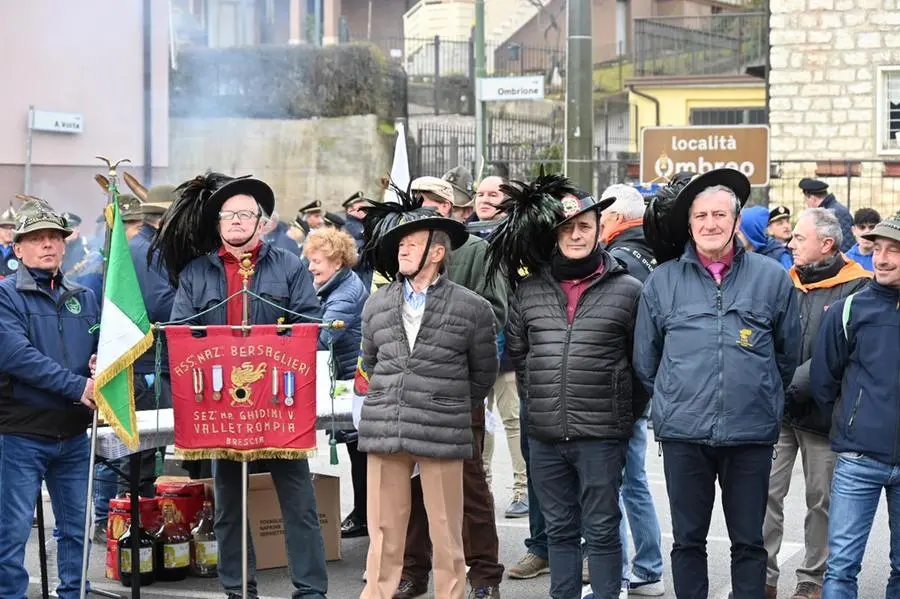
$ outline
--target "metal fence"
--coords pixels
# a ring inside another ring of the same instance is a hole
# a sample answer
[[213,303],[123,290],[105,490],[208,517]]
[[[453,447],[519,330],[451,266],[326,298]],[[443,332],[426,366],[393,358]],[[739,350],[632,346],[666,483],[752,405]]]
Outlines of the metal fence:
[[796,211],[805,207],[805,201],[798,184],[803,177],[812,177],[828,183],[830,192],[834,194],[836,199],[853,211],[864,207],[877,209],[884,218],[900,210],[900,162],[881,161],[795,159],[772,162],[767,197],[769,206],[785,205]]
[[[507,118],[488,118],[486,132],[487,162],[503,162],[509,164],[514,177],[525,178],[537,173],[541,163],[562,167],[565,128],[563,119],[558,116],[542,122],[538,122]],[[475,143],[474,126],[448,125],[427,123],[418,126],[414,139],[415,149],[411,158],[413,171],[421,175],[440,175],[456,165],[464,165],[474,170],[478,160]],[[614,119],[605,118],[596,120],[594,135],[596,159],[605,162],[622,162],[624,169],[628,161],[619,158],[627,155],[628,141],[627,130],[619,127]]]
[[669,76],[741,74],[749,67],[764,64],[768,47],[768,19],[765,12],[743,12],[702,16],[686,16],[639,18],[634,20],[634,71],[636,76]]

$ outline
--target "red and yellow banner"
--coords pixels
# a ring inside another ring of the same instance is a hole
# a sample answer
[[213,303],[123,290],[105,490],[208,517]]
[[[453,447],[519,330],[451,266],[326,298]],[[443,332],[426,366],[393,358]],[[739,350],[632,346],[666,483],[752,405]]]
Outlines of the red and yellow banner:
[[285,325],[254,325],[246,336],[239,330],[226,326],[207,326],[204,336],[198,336],[186,326],[169,326],[165,328],[168,346],[174,413],[175,454],[185,459],[221,458],[242,461],[270,458],[299,458],[311,456],[316,450],[316,357],[318,326],[313,324],[292,325],[285,334]]

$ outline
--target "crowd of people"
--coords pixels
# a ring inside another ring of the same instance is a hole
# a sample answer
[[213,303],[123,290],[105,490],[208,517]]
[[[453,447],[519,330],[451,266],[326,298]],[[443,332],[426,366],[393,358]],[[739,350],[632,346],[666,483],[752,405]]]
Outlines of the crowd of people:
[[[796,216],[786,206],[745,206],[752,192],[746,176],[731,169],[680,175],[646,198],[633,186],[615,183],[596,197],[558,174],[512,182],[501,167],[478,181],[462,166],[437,177],[422,176],[403,189],[385,185],[398,202],[374,201],[360,191],[345,200],[343,214],[329,212],[318,199],[302,207],[291,223],[279,219],[273,190],[261,180],[208,173],[177,185],[144,186],[129,175],[118,203],[149,318],[155,322],[181,321],[199,325],[343,320],[344,329],[320,331],[319,348],[332,348],[338,379],[355,379],[354,428],[331,433],[350,455],[354,507],[340,524],[343,538],[369,537],[363,599],[413,599],[427,593],[431,571],[437,599],[499,599],[503,576],[526,580],[549,574],[549,596],[554,599],[662,596],[668,585],[680,599],[708,597],[707,538],[718,483],[731,544],[731,585],[735,599],[776,599],[785,525],[784,505],[798,453],[803,465],[805,550],[791,599],[857,597],[857,579],[880,494],[885,488],[891,513],[900,510],[897,351],[900,317],[900,215],[884,219],[870,207],[851,215],[820,180],[799,182],[808,207]],[[93,375],[102,295],[104,219],[89,239],[77,231],[82,219],[27,196],[19,209],[0,213],[0,552],[0,597],[26,597],[25,551],[41,481],[46,481],[56,518],[61,599],[78,596],[90,446],[85,433],[93,403]],[[329,590],[324,549],[307,460],[272,460],[253,464],[271,472],[282,510],[290,575],[296,598],[324,598]],[[214,477],[219,579],[229,599],[242,596],[240,463],[216,460],[184,464],[193,477]],[[520,560],[508,568],[500,563],[491,464],[498,434],[505,436],[513,464],[503,516],[528,519],[529,532]],[[664,580],[661,528],[645,471],[650,422],[662,455],[672,525],[671,582]],[[166,359],[158,372],[153,349],[134,365],[137,409],[172,407]],[[125,486],[106,465],[97,465],[93,541],[105,541],[108,500]],[[127,460],[116,467],[146,482],[141,492],[151,497],[155,449],[143,454],[140,473],[129,473]],[[892,551],[887,597],[900,597],[900,550]],[[236,293],[245,285],[271,302],[251,301],[248,315]],[[248,591],[258,596],[251,540]],[[890,518],[892,549],[900,542],[900,518]]]

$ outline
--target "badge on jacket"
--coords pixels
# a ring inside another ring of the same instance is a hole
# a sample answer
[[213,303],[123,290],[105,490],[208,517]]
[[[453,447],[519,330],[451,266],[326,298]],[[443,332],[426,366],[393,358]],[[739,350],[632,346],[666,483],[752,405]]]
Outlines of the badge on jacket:
[[79,300],[75,297],[71,297],[65,301],[65,306],[69,312],[76,315],[80,313],[82,308]]
[[18,266],[18,260],[14,258],[10,258],[7,262],[6,265],[9,270],[13,271],[17,270]]

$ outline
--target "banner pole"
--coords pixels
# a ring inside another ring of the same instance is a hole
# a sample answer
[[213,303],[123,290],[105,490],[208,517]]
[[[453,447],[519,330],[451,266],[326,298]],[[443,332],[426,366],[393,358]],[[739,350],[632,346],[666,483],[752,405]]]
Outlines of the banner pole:
[[[249,525],[248,502],[249,491],[248,486],[248,462],[244,459],[241,463],[242,498],[242,599],[248,599],[248,529]],[[246,267],[242,259],[241,264],[243,277],[242,300],[242,320],[241,327],[243,336],[248,336],[250,332],[249,323],[249,299],[248,280],[254,271],[253,265]],[[249,263],[249,257],[245,260]]]
[[[81,572],[79,595],[79,599],[85,599],[87,590],[87,581],[90,550],[92,539],[94,472],[96,461],[96,454],[98,419],[98,414],[95,408],[92,418],[87,495],[85,514]],[[120,160],[114,163],[109,159],[100,156],[96,158],[105,162],[108,168],[107,202],[103,212],[117,197],[117,168],[119,164],[131,161],[127,159]],[[106,228],[102,268],[104,289],[106,282],[107,258],[111,241],[110,229],[108,221]],[[97,299],[102,302],[102,297]]]

